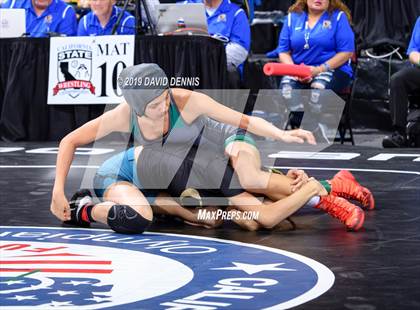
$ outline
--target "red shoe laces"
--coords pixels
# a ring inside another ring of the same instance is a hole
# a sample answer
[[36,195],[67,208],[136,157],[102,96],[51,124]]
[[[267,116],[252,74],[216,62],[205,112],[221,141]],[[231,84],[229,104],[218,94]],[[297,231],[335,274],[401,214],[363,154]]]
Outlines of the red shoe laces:
[[347,210],[347,208],[337,205],[332,202],[328,201],[324,201],[325,205],[325,210],[332,216],[338,219],[343,222],[345,222],[346,217],[349,215],[350,211]]
[[369,193],[361,186],[356,184],[360,189],[358,190],[360,191],[353,194],[354,195],[350,194],[351,190],[352,189],[350,184],[347,186],[351,188],[348,188],[344,189],[344,186],[348,184],[342,184],[341,192],[340,190],[339,192],[340,196],[345,198],[348,199],[355,199],[360,201],[364,206],[368,206],[369,204]]

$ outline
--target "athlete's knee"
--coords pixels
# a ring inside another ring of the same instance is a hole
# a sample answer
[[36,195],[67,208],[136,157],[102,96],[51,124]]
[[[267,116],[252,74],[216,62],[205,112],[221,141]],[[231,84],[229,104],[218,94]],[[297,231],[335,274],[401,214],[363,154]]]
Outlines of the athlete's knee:
[[116,232],[126,234],[139,234],[144,232],[150,225],[152,221],[147,219],[128,205],[120,205],[116,204],[111,207],[108,213],[107,220],[109,226]]

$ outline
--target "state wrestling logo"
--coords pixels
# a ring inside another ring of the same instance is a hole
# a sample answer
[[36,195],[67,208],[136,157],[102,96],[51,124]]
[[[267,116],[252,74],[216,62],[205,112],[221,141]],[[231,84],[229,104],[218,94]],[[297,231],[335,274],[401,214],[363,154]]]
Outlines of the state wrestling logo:
[[86,47],[80,46],[68,46],[59,51],[57,55],[57,73],[58,83],[53,89],[53,96],[57,95],[58,93],[67,94],[73,98],[78,96],[83,93],[88,93],[95,94],[95,88],[91,82],[92,66],[92,50],[87,45]]
[[325,293],[334,283],[334,275],[327,267],[311,259],[294,253],[262,246],[232,241],[201,237],[159,233],[148,233],[130,236],[117,234],[108,230],[14,227],[1,227],[0,238],[1,275],[0,280],[0,304],[3,309],[47,309],[51,308],[80,309],[251,309],[285,309],[302,304]]

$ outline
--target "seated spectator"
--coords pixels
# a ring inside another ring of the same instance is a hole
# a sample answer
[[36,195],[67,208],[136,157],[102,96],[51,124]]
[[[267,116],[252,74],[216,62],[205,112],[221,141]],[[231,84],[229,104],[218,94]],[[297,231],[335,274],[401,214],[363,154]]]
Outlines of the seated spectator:
[[3,6],[3,8],[23,8],[26,12],[26,32],[32,37],[47,37],[45,36],[60,34],[70,36],[76,35],[77,31],[77,21],[75,12],[73,8],[65,3],[61,0],[8,0]]
[[180,3],[204,3],[206,8],[206,12],[209,34],[225,42],[226,42],[226,52],[228,68],[232,71],[236,70],[238,68],[241,73],[243,64],[247,57],[250,46],[250,26],[245,12],[236,5],[227,0],[187,0],[185,1],[177,1]]
[[290,89],[331,89],[338,92],[350,84],[352,76],[352,70],[350,60],[355,49],[353,32],[350,25],[351,20],[350,11],[341,0],[297,0],[290,8],[280,35],[277,49],[267,54],[268,57],[279,57],[280,62],[290,64],[304,64],[310,66],[312,77],[301,79],[289,76],[283,76],[281,83],[282,94],[290,93]]
[[419,16],[415,25],[409,46],[407,52],[411,66],[403,69],[396,73],[391,77],[390,90],[390,109],[394,133],[390,136],[386,136],[383,140],[383,147],[402,147],[407,146],[407,137],[406,133],[408,105],[408,96],[412,94],[420,94],[420,18]]
[[[91,36],[110,35],[112,34],[112,30],[117,21],[119,15],[121,11],[121,9],[114,5],[116,0],[90,0],[91,12],[80,19],[77,34],[79,36]],[[115,34],[122,34],[126,35],[131,34],[135,34],[135,19],[129,12],[124,12],[124,14],[120,21],[120,23],[116,30]]]

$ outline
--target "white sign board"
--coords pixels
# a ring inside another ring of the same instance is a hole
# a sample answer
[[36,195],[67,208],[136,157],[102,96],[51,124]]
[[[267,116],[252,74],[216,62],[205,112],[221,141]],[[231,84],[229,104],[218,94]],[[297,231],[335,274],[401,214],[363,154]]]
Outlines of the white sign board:
[[123,101],[122,93],[118,86],[117,79],[121,71],[125,68],[133,65],[134,61],[134,35],[117,35],[115,36],[79,37],[57,37],[51,38],[50,45],[48,104],[116,104]]

